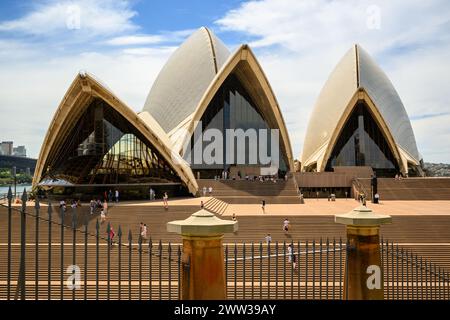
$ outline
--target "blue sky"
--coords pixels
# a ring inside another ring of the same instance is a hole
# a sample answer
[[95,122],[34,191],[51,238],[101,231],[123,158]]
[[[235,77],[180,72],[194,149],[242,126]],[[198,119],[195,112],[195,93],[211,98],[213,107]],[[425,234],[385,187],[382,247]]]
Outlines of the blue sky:
[[315,101],[328,76],[345,52],[355,43],[361,44],[381,66],[395,86],[411,119],[419,150],[426,161],[450,163],[450,32],[450,2],[443,0],[380,1],[350,0],[337,1],[319,0],[203,1],[151,0],[46,0],[24,1],[1,0],[0,7],[0,140],[14,140],[16,144],[26,144],[30,156],[37,157],[48,126],[56,109],[77,72],[84,69],[96,75],[133,109],[140,112],[153,81],[173,51],[197,28],[207,25],[232,50],[242,43],[249,43],[255,52],[275,92],[287,124],[295,157],[300,155],[308,119]]

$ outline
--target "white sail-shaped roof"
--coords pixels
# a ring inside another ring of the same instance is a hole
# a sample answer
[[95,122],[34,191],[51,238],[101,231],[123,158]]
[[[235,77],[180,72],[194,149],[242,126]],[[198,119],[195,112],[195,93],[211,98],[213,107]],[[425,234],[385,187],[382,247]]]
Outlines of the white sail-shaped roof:
[[164,130],[168,133],[194,112],[200,100],[211,82],[227,59],[230,54],[229,50],[225,46],[211,31],[203,26],[190,36],[172,55],[159,74],[152,87],[146,101],[142,111],[150,113],[156,120]]
[[407,161],[418,166],[420,158],[411,124],[401,99],[387,76],[368,54],[358,45],[354,45],[344,56],[330,75],[319,95],[310,118],[306,134],[301,160],[303,169],[316,163],[318,171],[323,171],[331,151],[338,136],[356,102],[360,99],[366,100],[373,110],[372,111],[378,118],[384,133],[392,143],[391,148],[404,172],[407,172]]

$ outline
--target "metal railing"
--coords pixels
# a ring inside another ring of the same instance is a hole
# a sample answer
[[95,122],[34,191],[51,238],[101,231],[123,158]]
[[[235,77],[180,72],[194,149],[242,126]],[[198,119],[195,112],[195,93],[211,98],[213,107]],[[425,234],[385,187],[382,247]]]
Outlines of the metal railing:
[[345,250],[346,246],[341,240],[324,240],[317,241],[293,242],[258,243],[225,245],[225,267],[228,298],[233,299],[343,299],[343,285],[346,254]]
[[411,300],[450,300],[450,275],[448,271],[437,265],[430,260],[417,255],[413,251],[388,241],[381,240],[381,255],[384,271],[384,289],[385,299],[394,300],[392,299]]
[[[22,205],[20,209],[12,207],[12,196],[8,196],[8,206],[0,205],[7,208],[7,229],[6,250],[0,250],[0,300],[24,299],[62,299],[106,299],[157,299],[180,299],[181,293],[179,285],[181,277],[181,245],[153,243],[151,237],[147,242],[140,234],[135,241],[131,229],[125,235],[119,225],[117,235],[113,237],[111,233],[111,225],[102,226],[98,219],[89,224],[90,215],[86,214],[81,222],[76,209],[59,210],[59,215],[55,214],[53,205],[48,203],[46,216],[41,213],[41,206],[37,198],[34,207],[34,213],[27,212],[25,192],[22,199]],[[102,236],[102,228],[107,236]]]
[[[12,196],[8,196],[8,206],[0,205],[7,210],[7,232],[0,235],[8,238],[0,242],[0,299],[148,299],[181,299],[181,276],[183,268],[189,268],[189,263],[182,263],[182,245],[176,244],[147,241],[140,235],[135,239],[131,230],[125,233],[119,225],[116,237],[112,237],[110,223],[102,224],[88,213],[83,214],[76,209],[57,210],[49,203],[45,215],[37,198],[32,212],[27,212],[25,192],[21,208],[11,207]],[[343,299],[345,273],[349,246],[341,239],[321,239],[302,242],[298,241],[284,242],[224,244],[224,257],[227,297],[233,299]],[[380,255],[384,277],[384,299],[450,299],[450,280],[448,271],[398,244],[381,240]]]

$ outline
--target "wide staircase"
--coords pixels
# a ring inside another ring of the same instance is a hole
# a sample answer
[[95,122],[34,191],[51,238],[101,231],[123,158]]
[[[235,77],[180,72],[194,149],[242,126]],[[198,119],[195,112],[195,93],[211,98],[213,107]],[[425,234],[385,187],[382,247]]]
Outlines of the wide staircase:
[[[381,201],[386,200],[450,200],[450,178],[409,178],[397,180],[393,178],[378,178],[378,191]],[[364,187],[368,194],[368,198],[370,198],[371,180],[360,178],[356,180]]]
[[204,203],[204,209],[205,209],[218,215],[222,215],[226,210],[228,206],[228,203],[214,197],[211,197],[208,201]]
[[296,188],[295,183],[293,179],[283,180],[279,180],[275,182],[271,181],[253,181],[241,179],[242,180],[224,180],[203,179],[197,180],[199,187],[199,191],[200,195],[203,195],[203,187],[206,187],[207,191],[212,186],[212,194],[206,193],[208,195],[225,202],[229,204],[254,204],[261,203],[262,200],[266,200],[266,204],[292,204],[299,203],[299,197]]

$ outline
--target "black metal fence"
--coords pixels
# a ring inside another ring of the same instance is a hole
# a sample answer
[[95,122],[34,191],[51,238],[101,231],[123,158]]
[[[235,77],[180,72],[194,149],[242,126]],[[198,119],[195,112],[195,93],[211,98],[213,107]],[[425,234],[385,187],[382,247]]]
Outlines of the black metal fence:
[[[25,192],[20,210],[12,206],[12,194],[8,198],[8,205],[1,208],[7,215],[6,223],[0,224],[0,299],[181,299],[182,244],[166,243],[143,239],[141,235],[135,236],[131,231],[125,232],[119,227],[113,237],[109,223],[103,224],[97,220],[89,221],[89,214],[83,214],[75,209],[56,209],[50,204],[42,207],[37,199],[32,213],[27,211]],[[348,247],[342,239],[320,239],[320,241],[225,244],[224,250],[227,297],[231,299],[343,299],[345,267]],[[429,260],[422,258],[397,244],[381,240],[381,261],[383,266],[385,299],[450,299],[449,273]]]

